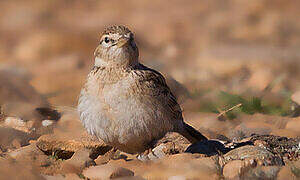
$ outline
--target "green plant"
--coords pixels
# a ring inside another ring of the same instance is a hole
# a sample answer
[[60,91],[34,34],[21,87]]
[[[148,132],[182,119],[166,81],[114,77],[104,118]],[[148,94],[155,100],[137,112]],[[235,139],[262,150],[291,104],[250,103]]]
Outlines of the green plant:
[[227,92],[221,91],[218,95],[216,101],[212,102],[207,101],[203,102],[200,108],[200,111],[217,113],[218,114],[224,116],[229,119],[236,119],[237,115],[242,113],[249,114],[261,113],[264,114],[275,115],[286,116],[291,114],[290,109],[291,103],[289,96],[285,96],[284,100],[279,103],[270,102],[263,99],[263,97],[232,94]]

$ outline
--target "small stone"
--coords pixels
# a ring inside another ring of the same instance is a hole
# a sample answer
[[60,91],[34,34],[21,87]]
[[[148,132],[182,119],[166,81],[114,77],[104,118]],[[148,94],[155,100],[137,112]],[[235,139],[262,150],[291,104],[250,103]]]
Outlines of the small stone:
[[257,146],[262,147],[260,148],[264,148],[265,147],[267,143],[264,141],[260,140],[256,140],[255,142],[254,140],[254,145]]
[[96,163],[89,157],[90,151],[86,149],[82,149],[74,153],[74,155],[69,159],[64,161],[62,165],[62,168],[63,172],[68,173],[80,173],[83,169],[92,165],[96,165]]
[[159,156],[162,157],[166,155],[170,155],[174,154],[181,153],[185,152],[186,148],[190,145],[190,142],[188,140],[178,133],[174,132],[169,132],[161,139],[156,143],[153,149],[154,155],[155,153]]
[[92,179],[108,179],[117,178],[134,176],[134,172],[131,171],[131,170],[121,167],[113,165],[111,165],[105,164],[107,165],[94,166],[84,170],[82,174],[86,177]]
[[19,140],[15,139],[12,141],[12,143],[13,147],[17,149],[21,147],[21,144]]
[[65,177],[63,175],[59,174],[53,176],[49,175],[43,175],[43,177],[47,180],[65,180]]
[[130,161],[127,161],[123,159],[113,160],[109,161],[107,165],[113,165],[119,167],[125,167],[131,170],[136,174],[140,176],[145,179],[167,179],[171,177],[178,176],[184,177],[187,179],[199,179],[200,176],[202,180],[203,179],[217,179],[221,173],[221,168],[218,162],[218,156],[208,157],[204,157],[200,154],[194,153],[196,154],[186,153],[179,153],[181,154],[168,155],[161,159],[157,159],[156,161],[151,161],[143,162],[136,159],[136,158]]
[[6,137],[4,138],[0,138],[1,149],[4,153],[5,152],[9,149],[14,149],[20,145],[21,147],[24,146],[29,145],[29,141],[37,138],[35,134],[30,133],[26,133],[22,131],[14,129],[15,128],[5,127],[0,127],[0,137]]
[[240,175],[240,179],[276,179],[276,177],[280,169],[280,167],[278,166],[258,166],[255,168],[251,168],[246,171],[245,171]]
[[296,134],[294,135],[299,136],[300,136],[300,130],[299,132],[300,122],[300,117],[296,117],[298,118],[293,118],[288,121],[286,125],[286,129],[294,131]]
[[292,172],[290,166],[283,166],[280,170],[277,176],[277,179],[280,180],[295,179],[296,179],[296,178]]
[[52,125],[54,122],[51,120],[43,120],[42,123],[43,126],[46,127]]
[[155,147],[152,151],[152,153],[148,153],[150,154],[148,156],[150,160],[153,160],[161,158],[166,156],[166,153],[165,153],[167,146],[164,144],[160,144],[159,146]]
[[123,177],[134,176],[134,172],[132,172],[132,171],[122,167],[120,167],[116,169],[115,170],[110,176],[110,179]]
[[40,174],[35,166],[25,161],[16,161],[12,159],[8,158],[0,158],[0,179],[11,180],[27,179],[34,180],[40,180],[44,179]]
[[39,166],[43,164],[47,161],[48,157],[41,151],[37,148],[35,144],[31,144],[27,146],[25,146],[15,150],[8,153],[9,156],[17,161],[22,162],[31,162],[36,165]]
[[229,179],[233,178],[238,177],[239,174],[243,166],[244,162],[241,160],[233,160],[235,161],[231,161],[224,166],[223,173],[224,177]]
[[30,132],[33,126],[34,122],[32,121],[25,121],[18,117],[6,117],[4,121],[4,126],[10,127],[27,133]]
[[107,145],[102,141],[97,139],[97,141],[87,134],[87,133],[80,122],[76,113],[72,114],[64,114],[61,118],[57,125],[54,129],[54,133],[50,134],[42,135],[37,141],[37,147],[47,154],[51,154],[53,153],[60,152],[58,155],[60,159],[67,159],[71,158],[74,152],[84,149],[90,149],[92,153],[90,156],[94,159],[96,159],[98,155],[102,155],[109,151],[111,147]]
[[280,157],[276,156],[275,155],[264,148],[258,147],[259,146],[254,146],[246,145],[248,146],[243,146],[230,151],[224,155],[225,162],[227,162],[231,160],[236,160],[253,159],[257,161],[259,165],[260,160],[261,161],[263,165],[279,165],[279,166],[283,165],[283,161]]
[[256,167],[257,165],[257,163],[255,159],[248,158],[250,159],[245,159],[244,162],[244,167]]
[[[116,156],[116,155],[120,157],[115,158],[118,159],[124,159],[128,160],[130,159],[127,158],[132,158],[129,160],[131,160],[136,159],[135,156],[131,155],[132,154],[127,154],[126,153],[122,154],[121,155],[119,151],[114,151],[116,150],[112,149],[103,155],[98,156],[95,160],[95,163],[98,165],[106,164],[107,163],[113,158]],[[124,155],[124,154],[126,154],[126,155]]]
[[20,118],[16,117],[7,117],[4,122],[5,122],[5,125],[8,126],[12,127],[13,126],[25,126],[25,122]]
[[81,180],[83,179],[79,177],[80,175],[72,173],[68,174],[65,174],[65,179],[63,180]]

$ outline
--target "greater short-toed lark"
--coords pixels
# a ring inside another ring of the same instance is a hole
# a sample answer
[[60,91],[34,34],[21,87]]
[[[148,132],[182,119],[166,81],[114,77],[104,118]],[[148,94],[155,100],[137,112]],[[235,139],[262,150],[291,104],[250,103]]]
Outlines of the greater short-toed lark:
[[138,59],[139,52],[134,39],[133,33],[125,26],[112,26],[105,29],[102,34],[100,42],[94,53],[95,57],[95,64],[88,76],[85,84],[81,91],[78,105],[78,109],[82,123],[89,133],[101,139],[106,143],[122,151],[133,154],[140,153],[152,148],[151,146],[155,141],[160,139],[168,132],[178,132],[188,139],[192,143],[203,140],[208,140],[202,134],[184,122],[182,115],[182,111],[174,96],[167,85],[164,78],[160,73],[141,64]]

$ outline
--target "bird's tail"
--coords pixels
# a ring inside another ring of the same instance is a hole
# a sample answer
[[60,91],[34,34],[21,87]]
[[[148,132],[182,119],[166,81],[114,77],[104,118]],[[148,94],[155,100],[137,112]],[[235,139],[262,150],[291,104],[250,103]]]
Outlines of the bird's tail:
[[183,124],[183,130],[179,133],[182,135],[186,138],[192,143],[194,143],[200,141],[204,141],[208,140],[207,138],[198,131],[191,126],[187,124],[184,121]]

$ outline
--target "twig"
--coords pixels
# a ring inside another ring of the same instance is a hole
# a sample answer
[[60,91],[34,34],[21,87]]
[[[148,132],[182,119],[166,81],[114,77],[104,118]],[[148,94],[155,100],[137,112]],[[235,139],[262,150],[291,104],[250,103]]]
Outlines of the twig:
[[232,110],[241,106],[242,106],[242,103],[238,104],[225,111],[220,111],[220,114],[217,116],[219,117],[227,113],[227,112],[232,111]]

